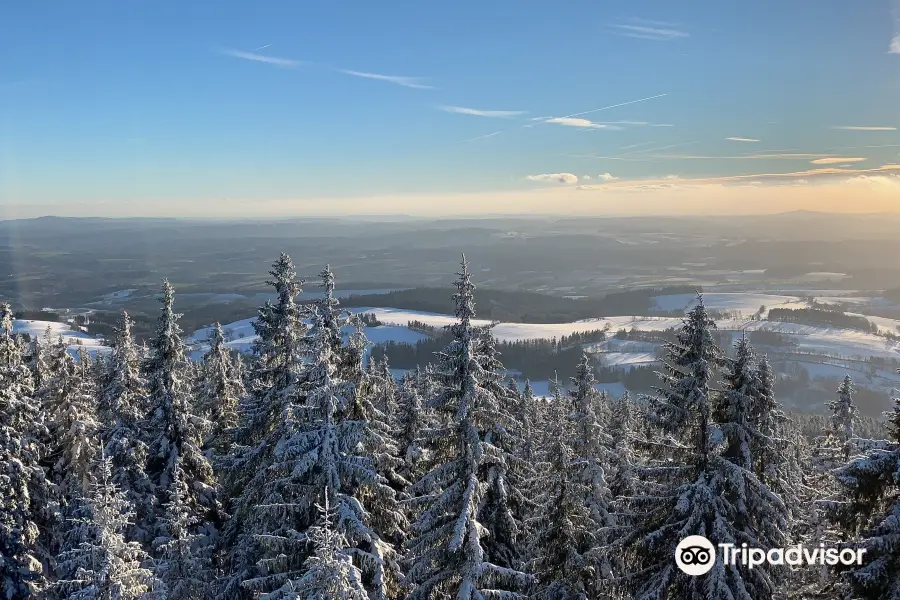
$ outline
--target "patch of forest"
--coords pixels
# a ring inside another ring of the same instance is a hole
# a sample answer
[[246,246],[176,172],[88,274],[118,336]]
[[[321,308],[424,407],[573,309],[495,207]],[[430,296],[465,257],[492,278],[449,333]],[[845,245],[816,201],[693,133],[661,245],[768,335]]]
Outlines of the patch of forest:
[[767,320],[792,323],[814,326],[829,327],[858,330],[869,333],[878,333],[878,326],[862,316],[850,315],[839,311],[814,308],[802,308],[798,309],[782,308],[773,308],[768,311]]

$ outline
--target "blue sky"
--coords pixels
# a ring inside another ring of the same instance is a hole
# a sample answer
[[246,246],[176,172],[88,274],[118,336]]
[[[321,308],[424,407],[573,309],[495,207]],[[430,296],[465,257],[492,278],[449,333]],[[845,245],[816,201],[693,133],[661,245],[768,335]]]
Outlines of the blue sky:
[[648,182],[683,181],[714,185],[785,179],[769,176],[792,173],[791,183],[876,176],[880,192],[897,184],[900,139],[900,4],[879,0],[763,0],[751,3],[646,1],[566,2],[365,2],[84,0],[80,2],[8,2],[0,10],[0,202],[7,210],[54,206],[63,211],[100,205],[138,214],[151,202],[175,213],[186,201],[207,207],[219,202],[241,202],[247,215],[266,202],[294,200],[332,205],[335,213],[356,211],[391,212],[389,198],[415,196],[433,204],[452,195],[529,193],[539,188],[637,187],[651,191]]

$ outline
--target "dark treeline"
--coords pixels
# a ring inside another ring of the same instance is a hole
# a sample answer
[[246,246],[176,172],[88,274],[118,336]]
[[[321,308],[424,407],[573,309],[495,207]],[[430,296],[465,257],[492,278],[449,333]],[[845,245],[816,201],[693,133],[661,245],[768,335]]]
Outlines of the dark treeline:
[[62,319],[60,315],[54,312],[37,310],[17,310],[15,313],[15,318],[23,320],[36,320],[54,322],[60,322]]
[[[483,290],[479,298],[479,318],[500,322],[561,323],[597,317],[645,314],[652,312],[654,305],[653,297],[657,295],[694,293],[700,289],[694,286],[673,286],[611,293],[602,297],[579,298],[575,299],[523,291]],[[454,310],[451,298],[452,290],[444,288],[415,288],[382,294],[351,296],[342,302],[349,307],[404,307],[408,309],[447,314]]]
[[[513,342],[497,342],[497,350],[507,369],[518,372],[524,377],[536,380],[549,380],[556,374],[563,378],[572,376],[578,360],[583,352],[580,345],[563,346],[552,340],[528,340]],[[413,345],[391,341],[373,347],[371,355],[374,360],[379,361],[386,358],[392,367],[402,369],[414,369],[418,366],[423,366],[434,361],[436,353],[442,350],[452,338],[452,333],[442,332],[438,336],[420,341]]]
[[870,333],[878,333],[878,326],[862,316],[849,315],[840,311],[811,308],[794,309],[784,308],[770,308],[767,315],[768,320],[816,326],[833,327],[848,329],[853,329]]

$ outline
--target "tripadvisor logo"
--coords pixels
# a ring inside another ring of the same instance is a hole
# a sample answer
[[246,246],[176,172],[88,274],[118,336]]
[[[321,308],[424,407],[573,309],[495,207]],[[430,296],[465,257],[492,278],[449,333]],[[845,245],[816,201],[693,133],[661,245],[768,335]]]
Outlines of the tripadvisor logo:
[[[722,551],[721,559],[724,565],[742,565],[752,569],[763,564],[796,566],[805,565],[861,565],[866,549],[834,548],[821,544],[817,547],[806,547],[800,544],[785,548],[773,548],[768,550],[748,547],[747,543],[740,546],[731,543],[721,543],[717,545]],[[711,570],[717,559],[716,547],[706,537],[694,535],[683,538],[675,549],[675,562],[681,571],[692,576],[704,575]]]

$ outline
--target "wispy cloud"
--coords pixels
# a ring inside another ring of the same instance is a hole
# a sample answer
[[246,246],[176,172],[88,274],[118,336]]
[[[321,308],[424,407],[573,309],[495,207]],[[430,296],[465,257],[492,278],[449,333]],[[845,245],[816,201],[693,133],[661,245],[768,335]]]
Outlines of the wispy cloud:
[[893,5],[892,15],[894,23],[894,34],[890,44],[888,52],[892,54],[900,54],[900,0],[894,0]]
[[527,180],[535,182],[546,183],[575,184],[579,181],[576,175],[569,173],[554,173],[552,174],[539,174],[526,176]]
[[435,87],[422,83],[421,78],[416,77],[388,75],[358,71],[346,69],[340,69],[339,71],[344,74],[357,77],[387,82],[405,87],[417,89],[436,89]]
[[891,126],[834,126],[833,129],[841,130],[864,131],[894,131],[898,128]]
[[[664,159],[685,160],[794,160],[806,160],[831,158],[835,155],[824,154],[804,153],[759,153],[757,154],[735,155],[702,155],[680,154],[663,154],[653,155],[654,158]],[[845,159],[839,159],[843,162]]]
[[875,149],[880,148],[900,148],[900,144],[881,144],[877,145],[848,146],[831,147],[826,149],[830,151],[843,150]]
[[560,156],[571,158],[582,158],[617,161],[630,162],[655,162],[655,159],[651,158],[629,158],[621,156],[610,156],[587,154],[564,154]]
[[458,144],[489,138],[498,135],[502,133],[502,131],[495,131],[495,132],[470,138],[465,139],[458,142]]
[[543,121],[546,123],[558,124],[564,126],[591,129],[599,129],[620,130],[623,128],[613,125],[593,122],[587,119],[567,117],[561,117],[557,118],[553,118]]
[[655,123],[644,121],[622,120],[617,121],[601,122],[601,124],[614,125],[628,126],[643,127],[673,127],[673,124],[659,123]]
[[608,182],[615,181],[619,179],[618,177],[614,176],[607,172],[602,174],[598,176],[598,178],[606,182]]
[[258,54],[254,52],[248,52],[232,49],[221,49],[222,53],[229,56],[246,60],[270,64],[286,68],[295,68],[304,64],[306,62],[297,60],[271,56]]
[[709,185],[740,185],[768,183],[793,185],[801,181],[808,183],[813,180],[829,180],[863,176],[866,181],[876,178],[896,177],[900,170],[900,165],[886,165],[869,169],[848,169],[828,167],[785,173],[770,173],[722,176],[718,177],[686,178],[670,175],[653,179],[644,179],[628,180],[600,185],[582,185],[577,189],[586,190],[605,191],[609,189],[642,191],[661,188],[702,186]]
[[272,46],[272,44],[268,44],[264,45],[254,49],[254,52],[257,52],[264,49]]
[[689,37],[689,35],[682,27],[677,24],[658,21],[652,21],[637,19],[632,19],[629,23],[621,24],[615,24],[610,26],[613,32],[621,36],[658,41],[667,41],[682,38]]
[[740,137],[729,137],[725,140],[740,142],[750,142],[754,143],[756,142],[760,142],[760,140],[759,139]]
[[821,158],[810,161],[812,165],[813,164],[823,165],[832,164],[837,164],[852,163],[861,162],[867,160],[866,158],[856,157],[829,157],[827,158]]
[[658,142],[652,141],[648,141],[650,142],[643,142],[624,146],[619,149],[621,150],[628,150],[654,144]]
[[527,111],[501,110],[486,110],[463,107],[442,105],[437,109],[447,112],[459,114],[487,117],[502,118],[508,118],[522,115],[527,113]]

